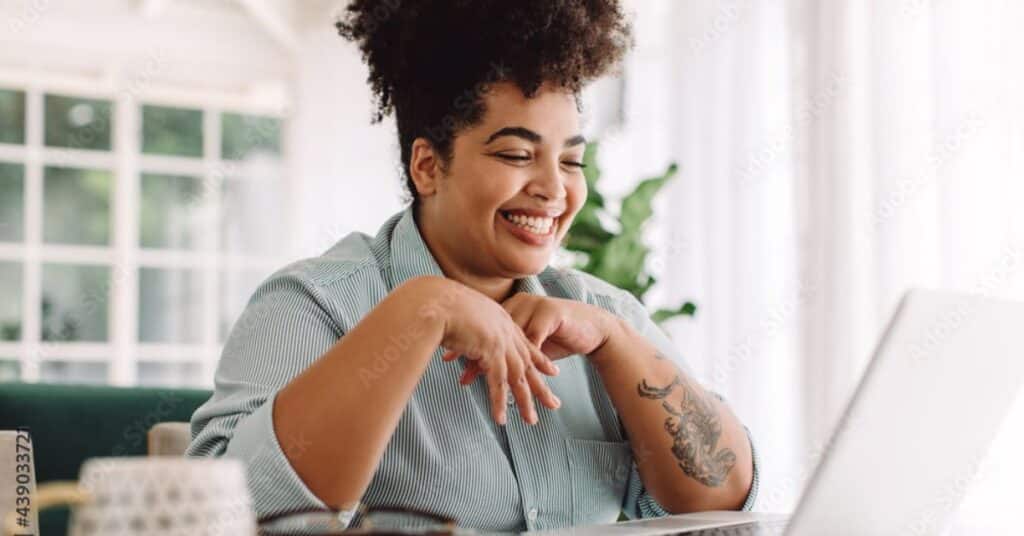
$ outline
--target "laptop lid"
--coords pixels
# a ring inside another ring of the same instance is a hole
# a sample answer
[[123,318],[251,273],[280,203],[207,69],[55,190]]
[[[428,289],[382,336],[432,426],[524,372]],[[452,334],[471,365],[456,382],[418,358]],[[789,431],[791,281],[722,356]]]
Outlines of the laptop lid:
[[785,533],[791,536],[913,534],[920,536],[942,533],[1024,382],[1024,304],[948,292],[910,291],[902,301],[832,437],[830,446],[810,481]]

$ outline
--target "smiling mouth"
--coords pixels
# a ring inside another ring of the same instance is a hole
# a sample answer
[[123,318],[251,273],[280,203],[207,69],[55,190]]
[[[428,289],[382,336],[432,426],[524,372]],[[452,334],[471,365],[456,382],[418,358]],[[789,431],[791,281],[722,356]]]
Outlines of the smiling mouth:
[[555,218],[549,217],[543,217],[529,216],[522,214],[511,212],[501,211],[500,213],[503,218],[518,227],[539,236],[545,236],[550,234],[555,227]]

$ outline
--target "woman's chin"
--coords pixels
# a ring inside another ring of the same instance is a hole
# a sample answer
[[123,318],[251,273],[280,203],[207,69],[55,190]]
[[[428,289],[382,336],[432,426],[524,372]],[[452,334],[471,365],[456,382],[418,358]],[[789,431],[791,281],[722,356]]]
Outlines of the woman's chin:
[[509,273],[520,274],[520,278],[538,274],[544,270],[548,265],[550,261],[550,254],[540,255],[535,253],[533,254],[516,256],[513,258],[502,259],[502,264]]

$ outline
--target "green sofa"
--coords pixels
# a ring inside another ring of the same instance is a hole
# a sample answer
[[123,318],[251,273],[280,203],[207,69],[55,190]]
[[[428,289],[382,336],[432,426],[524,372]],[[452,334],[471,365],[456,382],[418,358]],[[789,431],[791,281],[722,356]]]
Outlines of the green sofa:
[[[194,410],[211,396],[211,391],[187,389],[130,388],[94,386],[16,383],[0,383],[0,430],[9,430],[21,427],[29,427],[33,440],[36,475],[39,483],[58,480],[76,480],[82,461],[94,457],[147,455],[146,433],[155,423],[169,421],[189,421]],[[40,515],[40,534],[46,536],[66,534],[67,510],[56,510]]]

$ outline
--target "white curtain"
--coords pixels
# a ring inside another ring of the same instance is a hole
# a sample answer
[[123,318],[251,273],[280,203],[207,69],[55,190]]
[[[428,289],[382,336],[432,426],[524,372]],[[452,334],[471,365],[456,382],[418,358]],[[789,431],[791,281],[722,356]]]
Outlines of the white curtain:
[[[639,44],[627,66],[624,128],[603,135],[602,165],[614,189],[626,190],[635,180],[678,160],[682,173],[661,198],[650,236],[658,253],[651,262],[661,281],[649,300],[656,306],[693,298],[699,306],[697,319],[672,321],[668,328],[704,381],[726,396],[757,438],[764,464],[760,510],[782,511],[791,508],[898,300],[911,287],[945,288],[1024,298],[1024,159],[1024,4],[1015,0],[649,0],[634,0]],[[1024,465],[998,453],[1024,443],[1024,410],[1014,412],[991,460],[997,470],[981,472],[961,513],[961,527],[980,527],[1024,472]]]

